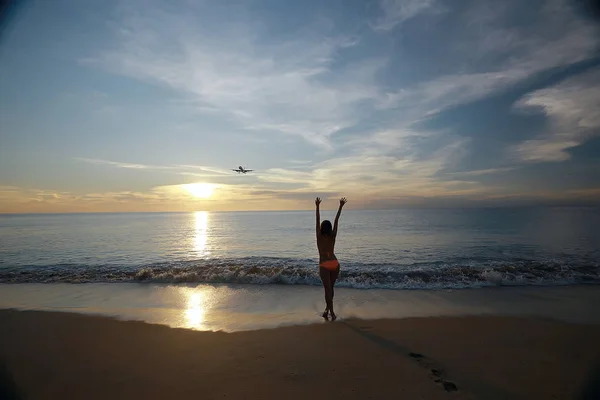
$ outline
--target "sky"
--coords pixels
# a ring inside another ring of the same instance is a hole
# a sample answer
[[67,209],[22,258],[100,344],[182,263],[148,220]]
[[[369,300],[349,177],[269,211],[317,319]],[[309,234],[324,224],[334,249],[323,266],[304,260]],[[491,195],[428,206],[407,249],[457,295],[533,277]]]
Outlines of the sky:
[[[525,205],[598,205],[600,193],[600,22],[587,15],[574,0],[447,0],[298,1],[260,0],[229,1],[155,0],[25,1],[10,11],[0,29],[0,213],[238,210],[312,210],[316,196],[323,198],[323,209],[336,209],[340,196],[348,197],[348,208],[453,207]],[[240,165],[254,171],[244,175],[231,171]]]

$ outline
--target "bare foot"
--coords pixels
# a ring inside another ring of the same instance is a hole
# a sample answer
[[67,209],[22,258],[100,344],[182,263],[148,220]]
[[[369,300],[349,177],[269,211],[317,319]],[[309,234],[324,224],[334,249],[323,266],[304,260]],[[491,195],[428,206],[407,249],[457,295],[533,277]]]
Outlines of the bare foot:
[[327,320],[328,320],[328,310],[325,310],[322,315],[323,318]]
[[337,317],[334,312],[331,312],[331,321],[335,321],[337,318]]

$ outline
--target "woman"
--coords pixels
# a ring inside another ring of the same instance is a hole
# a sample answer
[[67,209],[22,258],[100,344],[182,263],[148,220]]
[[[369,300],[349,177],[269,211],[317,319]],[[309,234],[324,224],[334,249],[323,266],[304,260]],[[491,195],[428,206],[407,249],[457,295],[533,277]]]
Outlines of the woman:
[[315,201],[316,207],[316,229],[317,245],[319,253],[319,272],[325,291],[326,308],[323,314],[323,318],[328,319],[328,313],[330,313],[332,321],[336,320],[336,316],[333,308],[334,286],[340,270],[340,265],[334,253],[334,249],[339,219],[343,206],[347,202],[346,198],[340,199],[339,208],[333,226],[329,220],[325,220],[320,224],[320,212],[319,208],[321,200],[318,196]]

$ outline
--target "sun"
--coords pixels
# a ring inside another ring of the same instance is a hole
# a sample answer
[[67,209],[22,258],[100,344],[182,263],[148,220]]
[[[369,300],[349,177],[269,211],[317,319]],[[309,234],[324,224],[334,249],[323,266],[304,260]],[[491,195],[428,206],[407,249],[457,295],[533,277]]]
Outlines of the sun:
[[195,183],[191,184],[184,185],[184,188],[192,195],[197,198],[209,198],[213,193],[214,188],[213,185],[206,183]]

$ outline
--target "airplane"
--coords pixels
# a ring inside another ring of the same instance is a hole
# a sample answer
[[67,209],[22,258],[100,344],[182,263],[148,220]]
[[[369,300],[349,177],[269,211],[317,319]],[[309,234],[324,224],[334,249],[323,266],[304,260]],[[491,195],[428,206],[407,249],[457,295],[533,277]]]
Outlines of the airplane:
[[231,170],[239,173],[240,173],[240,172],[245,174],[245,173],[253,171],[254,170],[249,170],[245,169],[241,166],[239,166],[238,169],[233,169]]

